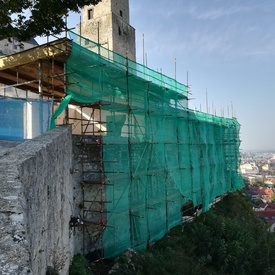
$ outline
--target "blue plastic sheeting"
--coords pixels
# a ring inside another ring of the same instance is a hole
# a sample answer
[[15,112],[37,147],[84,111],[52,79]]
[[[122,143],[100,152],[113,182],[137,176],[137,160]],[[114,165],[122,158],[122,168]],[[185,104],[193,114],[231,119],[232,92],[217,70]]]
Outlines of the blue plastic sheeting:
[[50,101],[34,100],[14,99],[0,98],[0,139],[3,140],[19,141],[23,141],[27,139],[31,139],[44,133],[49,130],[50,123],[52,102]]

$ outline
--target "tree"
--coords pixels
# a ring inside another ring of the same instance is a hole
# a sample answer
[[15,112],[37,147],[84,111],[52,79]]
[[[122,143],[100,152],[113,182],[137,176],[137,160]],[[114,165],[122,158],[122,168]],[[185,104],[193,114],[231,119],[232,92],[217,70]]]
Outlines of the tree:
[[0,0],[0,39],[12,37],[18,37],[21,41],[30,39],[31,37],[48,35],[53,34],[60,34],[66,27],[65,17],[68,15],[69,11],[77,12],[86,5],[95,5],[102,0]]

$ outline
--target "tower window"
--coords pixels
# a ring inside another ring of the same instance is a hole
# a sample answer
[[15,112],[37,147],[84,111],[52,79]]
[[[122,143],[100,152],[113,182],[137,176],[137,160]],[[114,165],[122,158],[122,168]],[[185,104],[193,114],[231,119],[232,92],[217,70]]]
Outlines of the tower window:
[[121,9],[120,12],[120,16],[123,17],[123,13]]
[[93,9],[89,9],[88,12],[88,20],[91,20],[93,17],[93,11],[94,13]]
[[118,31],[119,35],[121,35],[121,28],[119,26]]

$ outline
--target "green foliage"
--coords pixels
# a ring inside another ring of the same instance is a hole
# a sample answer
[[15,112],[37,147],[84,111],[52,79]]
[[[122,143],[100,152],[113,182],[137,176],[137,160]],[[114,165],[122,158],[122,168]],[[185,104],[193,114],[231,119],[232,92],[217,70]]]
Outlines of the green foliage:
[[136,273],[126,272],[122,262],[119,269],[116,274],[180,274],[197,275],[210,274],[214,275],[223,274],[236,274],[240,275],[245,274],[255,275],[260,274],[275,274],[275,238],[274,233],[269,232],[266,225],[253,211],[250,202],[247,197],[240,192],[236,192],[227,196],[210,211],[199,216],[194,222],[187,224],[184,228],[178,227],[174,228],[167,236],[153,246],[147,251],[140,253],[138,259],[135,264]]
[[265,178],[263,177],[261,178],[255,178],[251,180],[252,185],[257,186],[265,187],[265,182],[264,184]]
[[89,270],[88,263],[85,257],[84,257],[80,255],[75,255],[71,264],[69,272],[70,275],[92,275],[93,273]]
[[275,267],[275,263],[274,259],[275,253],[275,249],[274,245],[275,241],[274,235],[268,232],[266,226],[255,214],[251,209],[251,205],[243,195],[239,194],[232,194],[224,199],[224,202],[218,205],[214,210],[202,215],[193,223],[187,226],[185,231],[191,239],[192,243],[195,247],[193,256],[197,256],[203,267],[211,267],[220,272],[227,274],[269,274],[268,272]]
[[15,36],[22,40],[27,40],[32,37],[54,34],[58,34],[62,32],[66,26],[65,17],[68,13],[70,11],[78,12],[84,5],[96,4],[102,0],[77,0],[73,1],[61,0],[1,0],[0,19],[0,39],[7,38]]

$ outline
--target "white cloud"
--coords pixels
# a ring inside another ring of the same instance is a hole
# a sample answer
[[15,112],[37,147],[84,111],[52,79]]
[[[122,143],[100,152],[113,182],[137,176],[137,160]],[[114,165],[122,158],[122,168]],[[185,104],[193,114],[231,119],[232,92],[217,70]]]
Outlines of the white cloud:
[[192,9],[191,11],[191,15],[195,16],[198,19],[210,19],[212,20],[227,16],[239,14],[244,13],[248,13],[252,11],[253,11],[253,7],[243,6],[232,6],[230,7],[226,7],[214,8],[206,10],[201,11],[197,9]]
[[243,2],[238,6],[234,0],[229,2],[222,1],[222,5],[216,6],[221,1],[211,1],[212,5],[201,1],[196,2],[202,5],[192,3],[185,5],[180,1],[173,1],[173,5],[165,9],[163,4],[156,5],[154,9],[145,9],[142,19],[147,23],[142,25],[143,29],[137,28],[137,34],[138,48],[141,44],[139,31],[145,34],[145,52],[148,53],[148,58],[155,56],[167,56],[172,55],[176,58],[185,57],[191,57],[197,60],[202,59],[207,60],[233,60],[250,57],[257,58],[269,58],[275,56],[275,33],[272,22],[273,22],[273,13],[275,9],[275,3],[268,1],[261,3],[253,1],[248,3],[248,1]]

